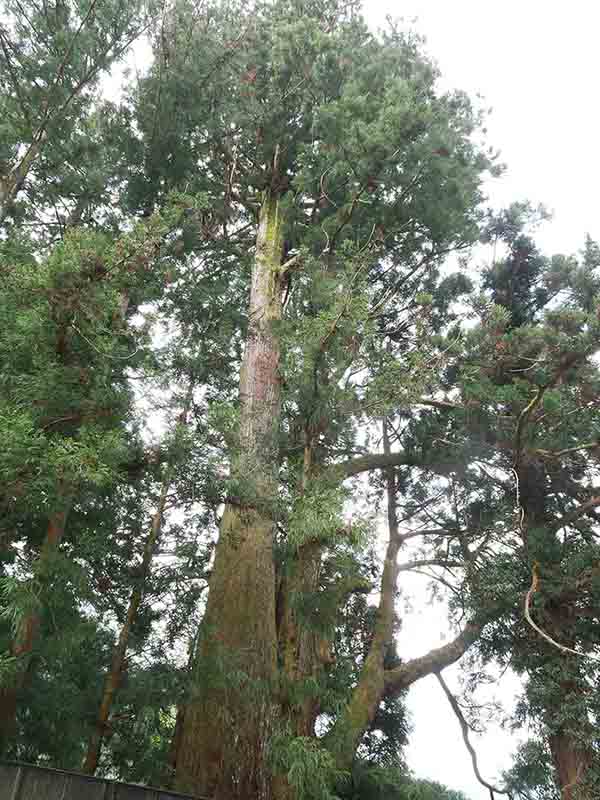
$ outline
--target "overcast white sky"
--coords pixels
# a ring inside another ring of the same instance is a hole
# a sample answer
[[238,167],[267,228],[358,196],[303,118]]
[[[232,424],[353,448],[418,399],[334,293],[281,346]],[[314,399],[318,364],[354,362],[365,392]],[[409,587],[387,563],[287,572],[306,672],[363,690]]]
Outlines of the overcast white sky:
[[600,222],[596,195],[600,182],[598,84],[600,62],[598,40],[600,25],[600,4],[591,0],[505,0],[501,4],[482,0],[365,0],[366,17],[376,25],[388,14],[417,19],[414,27],[426,36],[429,50],[441,68],[444,83],[482,96],[493,109],[488,126],[490,144],[500,149],[508,169],[506,175],[489,187],[490,195],[498,206],[523,197],[546,204],[555,214],[554,223],[540,234],[544,247],[553,251],[574,251],[581,246],[585,232],[600,238]]
[[[553,221],[539,231],[538,241],[546,252],[574,252],[582,246],[585,234],[600,239],[597,193],[600,186],[600,112],[598,103],[600,4],[592,0],[505,0],[501,4],[482,0],[365,0],[366,17],[376,26],[388,15],[417,19],[413,27],[427,37],[427,49],[441,67],[444,86],[462,88],[472,95],[481,94],[492,110],[487,127],[490,144],[499,149],[508,168],[505,175],[487,186],[491,202],[498,207],[523,198],[544,203],[554,214]],[[432,778],[465,792],[473,800],[489,800],[489,794],[473,777],[470,761],[461,739],[460,730],[434,677],[412,687],[408,702],[414,716],[415,729],[408,752],[409,764],[419,776]],[[443,613],[439,608],[426,608],[406,618],[398,649],[405,659],[442,643]],[[514,739],[499,730],[490,730],[486,737],[472,739],[477,748],[482,772],[489,779],[509,764]],[[509,700],[517,687],[509,678],[498,692]],[[418,578],[403,575],[404,589],[419,591]],[[448,672],[448,682],[456,687],[456,670]]]

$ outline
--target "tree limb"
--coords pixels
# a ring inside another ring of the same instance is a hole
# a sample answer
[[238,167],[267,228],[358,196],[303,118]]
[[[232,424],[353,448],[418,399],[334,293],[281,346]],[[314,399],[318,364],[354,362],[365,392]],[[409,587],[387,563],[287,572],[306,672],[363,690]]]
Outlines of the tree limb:
[[491,800],[494,800],[494,793],[510,795],[506,789],[500,789],[489,783],[482,777],[479,769],[476,752],[469,739],[469,726],[455,697],[450,691],[440,672],[436,672],[435,675],[443,690],[453,711],[459,722],[461,729],[463,741],[470,755],[475,776],[479,783],[489,790]]
[[483,630],[483,623],[473,620],[467,624],[456,638],[447,644],[431,650],[423,656],[411,660],[385,673],[386,695],[391,696],[396,696],[416,681],[426,676],[439,671],[459,660],[478,638]]
[[423,466],[422,462],[417,458],[403,452],[389,453],[369,454],[352,459],[331,468],[340,471],[345,478],[355,476],[367,472],[397,466]]
[[596,495],[583,502],[572,512],[564,516],[558,521],[554,527],[554,531],[559,530],[575,521],[588,512],[600,505],[600,495]]

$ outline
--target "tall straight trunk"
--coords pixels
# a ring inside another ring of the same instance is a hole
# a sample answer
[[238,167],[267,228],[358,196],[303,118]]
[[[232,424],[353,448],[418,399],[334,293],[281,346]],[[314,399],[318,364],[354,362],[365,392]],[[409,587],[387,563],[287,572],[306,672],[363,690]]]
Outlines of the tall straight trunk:
[[150,531],[145,543],[137,582],[131,593],[126,616],[113,652],[110,669],[106,676],[101,701],[82,767],[83,773],[94,774],[97,768],[104,738],[106,734],[109,716],[120,684],[131,633],[141,603],[143,599],[155,549],[161,534],[168,493],[171,483],[171,470],[169,469],[163,483],[157,509],[152,519]]
[[[0,754],[6,748],[15,732],[19,697],[26,685],[31,669],[31,660],[39,634],[42,609],[36,607],[23,616],[19,623],[11,648],[11,653],[17,660],[14,673],[6,684],[0,688]],[[46,534],[34,572],[43,582],[47,575],[50,560],[58,548],[63,538],[71,500],[68,494],[64,492],[63,507],[53,512],[48,519]]]
[[309,737],[314,736],[314,727],[319,711],[318,697],[313,693],[307,692],[298,698],[298,686],[310,679],[317,683],[329,656],[329,644],[323,634],[315,630],[308,620],[298,619],[297,601],[302,597],[318,592],[323,548],[320,542],[308,542],[300,548],[297,556],[290,565],[291,574],[284,578],[282,590],[282,617],[279,629],[279,640],[284,684],[282,693],[284,709],[293,735]]
[[276,655],[275,572],[273,554],[274,520],[273,508],[277,489],[277,438],[280,414],[279,343],[272,324],[281,319],[281,265],[283,253],[283,222],[278,195],[265,191],[260,212],[249,309],[249,327],[240,379],[240,450],[232,459],[232,471],[240,483],[239,497],[229,499],[223,514],[194,673],[194,685],[185,711],[177,757],[175,783],[177,790],[229,800],[236,798],[268,798],[271,784],[264,764],[265,750],[275,711]]

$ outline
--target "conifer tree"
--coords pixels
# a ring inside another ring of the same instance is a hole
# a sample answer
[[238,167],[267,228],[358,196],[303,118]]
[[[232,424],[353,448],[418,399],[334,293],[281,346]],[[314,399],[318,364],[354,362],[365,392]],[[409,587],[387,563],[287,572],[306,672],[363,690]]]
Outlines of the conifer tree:
[[[448,250],[468,244],[476,236],[480,178],[490,161],[472,142],[478,120],[465,96],[436,94],[434,69],[421,54],[417,42],[393,29],[378,38],[369,33],[355,7],[334,4],[282,2],[248,9],[222,3],[209,11],[210,24],[181,2],[157,39],[160,56],[152,73],[139,87],[137,119],[144,138],[145,183],[131,185],[131,202],[150,210],[174,186],[205,194],[210,201],[196,219],[204,238],[198,250],[202,261],[249,271],[251,285],[236,431],[229,454],[231,473],[200,641],[191,698],[186,708],[176,762],[176,787],[220,797],[272,793],[266,747],[280,724],[280,688],[313,680],[323,672],[326,643],[300,618],[296,600],[320,593],[319,577],[327,548],[336,548],[331,529],[310,531],[309,514],[330,497],[337,505],[342,477],[380,466],[382,460],[355,462],[336,474],[334,449],[352,447],[352,425],[363,414],[361,393],[350,384],[345,392],[334,389],[346,370],[366,362],[382,316],[405,291],[414,290]],[[282,466],[288,473],[295,517],[283,525],[284,562],[278,575],[274,559]],[[297,740],[312,735],[319,704],[314,697],[291,705],[290,732]],[[284,775],[274,790],[285,796],[291,790]],[[281,433],[288,437],[289,456],[282,450]]]
[[536,724],[548,762],[553,765],[555,782],[561,798],[592,798],[597,794],[598,776],[594,694],[590,688],[596,678],[598,625],[595,568],[598,555],[594,532],[600,499],[596,488],[598,441],[598,370],[595,358],[598,346],[598,278],[594,244],[588,240],[582,258],[543,257],[526,231],[530,210],[517,204],[491,221],[488,230],[502,242],[504,253],[483,275],[484,294],[474,300],[480,323],[465,335],[452,386],[460,392],[447,405],[458,464],[465,459],[456,479],[464,496],[464,513],[488,532],[482,557],[469,578],[466,598],[471,608],[495,608],[496,617],[478,644],[485,661],[493,657],[511,666],[526,679],[521,714]]

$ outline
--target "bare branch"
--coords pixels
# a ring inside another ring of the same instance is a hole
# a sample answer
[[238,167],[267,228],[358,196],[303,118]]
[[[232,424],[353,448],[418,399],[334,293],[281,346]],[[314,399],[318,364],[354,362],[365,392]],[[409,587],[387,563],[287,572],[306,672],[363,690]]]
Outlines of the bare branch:
[[390,696],[396,696],[415,682],[421,678],[443,669],[459,660],[464,654],[475,642],[483,629],[483,623],[473,620],[465,625],[462,631],[451,642],[438,648],[433,649],[423,656],[411,660],[385,673],[386,694]]
[[457,568],[465,566],[461,561],[449,561],[441,559],[422,559],[420,560],[415,560],[404,564],[398,565],[398,572],[411,571],[409,570],[426,566],[436,566],[446,568],[450,568],[452,567]]
[[460,724],[463,740],[470,755],[475,776],[479,783],[485,787],[490,792],[490,800],[494,800],[494,794],[504,794],[510,797],[510,793],[505,789],[501,789],[487,782],[482,776],[479,769],[476,752],[469,739],[469,726],[455,697],[450,691],[440,672],[436,672],[435,675],[446,696],[451,707]]

